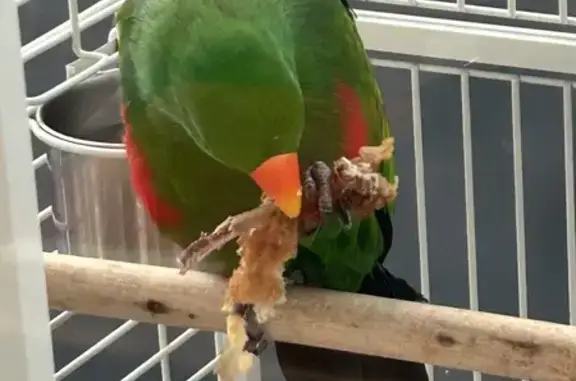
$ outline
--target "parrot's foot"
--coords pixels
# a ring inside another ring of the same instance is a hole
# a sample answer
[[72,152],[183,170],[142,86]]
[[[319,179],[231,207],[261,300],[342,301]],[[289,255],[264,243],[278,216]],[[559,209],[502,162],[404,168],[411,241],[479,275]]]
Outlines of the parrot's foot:
[[244,346],[244,351],[251,353],[255,356],[259,356],[267,347],[269,343],[266,333],[262,325],[258,321],[254,310],[254,306],[250,304],[243,304],[237,303],[234,307],[234,313],[242,316],[245,322],[245,327],[248,338]]
[[315,200],[320,214],[328,214],[333,212],[333,201],[331,189],[331,183],[332,171],[330,167],[323,162],[318,161],[306,169],[303,187],[304,197],[308,200]]
[[332,195],[332,170],[325,162],[317,161],[306,169],[303,185],[303,192],[306,200],[313,200],[317,207],[318,211],[321,216],[328,215],[333,213],[337,214],[339,220],[343,228],[347,229],[351,227],[351,216],[349,211],[344,208],[340,203],[335,201]]
[[284,281],[286,288],[290,288],[295,286],[297,285],[301,285],[305,284],[305,280],[304,276],[302,272],[298,270],[297,270],[290,272],[290,275],[284,277]]

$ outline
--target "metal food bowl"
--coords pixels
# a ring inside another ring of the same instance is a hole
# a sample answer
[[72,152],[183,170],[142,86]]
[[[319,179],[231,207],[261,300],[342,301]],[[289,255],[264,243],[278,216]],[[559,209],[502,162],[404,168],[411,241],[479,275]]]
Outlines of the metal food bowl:
[[120,118],[120,108],[121,94],[119,84],[119,70],[113,69],[98,74],[40,107],[37,111],[36,117],[38,126],[32,130],[38,138],[50,147],[48,155],[55,190],[53,204],[54,222],[62,234],[57,244],[60,251],[82,256],[174,267],[177,247],[160,236],[157,230],[136,198],[131,187],[122,136],[123,129]]

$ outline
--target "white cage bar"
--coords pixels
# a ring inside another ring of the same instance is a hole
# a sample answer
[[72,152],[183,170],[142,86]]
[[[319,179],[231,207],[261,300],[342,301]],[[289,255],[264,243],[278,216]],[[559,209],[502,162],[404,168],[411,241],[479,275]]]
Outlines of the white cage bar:
[[9,91],[0,91],[0,300],[2,304],[2,312],[0,316],[0,366],[7,379],[27,381],[47,381],[53,378],[53,364],[50,332],[48,326],[48,316],[45,280],[38,225],[36,220],[35,191],[33,171],[29,164],[32,158],[29,134],[25,127],[26,123],[22,61],[18,53],[20,43],[16,4],[11,1],[5,1],[0,4],[0,23],[4,28],[0,42],[0,55],[2,59],[2,69],[0,73],[0,80]]
[[[27,0],[17,0],[0,4],[0,25],[6,29],[0,47],[4,68],[0,75],[10,86],[3,86],[0,97],[0,223],[9,227],[0,229],[3,256],[0,269],[2,299],[12,302],[14,315],[3,316],[1,328],[5,335],[7,322],[21,321],[19,328],[10,328],[20,336],[9,341],[0,340],[0,349],[13,357],[0,356],[8,365],[3,368],[15,372],[12,378],[24,380],[63,379],[113,342],[119,339],[138,323],[131,321],[126,322],[53,375],[49,332],[43,332],[46,303],[36,225],[31,212],[34,197],[30,173],[24,168],[31,158],[29,149],[22,149],[28,138],[24,113],[18,115],[18,109],[25,105],[22,82],[21,63],[17,56],[17,30],[15,8]],[[511,83],[513,149],[518,277],[518,303],[521,317],[527,315],[527,294],[525,252],[520,103],[520,88],[524,83],[537,84],[562,88],[564,116],[564,142],[570,323],[576,324],[576,254],[572,128],[572,94],[573,82],[537,76],[527,76],[394,60],[374,59],[373,63],[377,66],[409,70],[411,80],[417,195],[416,194],[421,288],[426,297],[430,295],[427,243],[420,88],[420,72],[444,73],[460,77],[464,159],[464,180],[470,309],[478,309],[475,224],[469,78],[474,77],[495,79]],[[395,14],[358,10],[358,26],[367,49],[384,52],[551,72],[569,75],[576,75],[576,34]],[[117,56],[83,51],[78,42],[79,31],[91,26],[114,13],[122,3],[116,0],[102,0],[82,12],[74,19],[76,1],[70,0],[72,19],[22,47],[20,53],[24,62],[36,57],[72,36],[78,56],[90,61],[87,69],[40,95],[27,98],[28,111],[64,92],[116,60]],[[567,0],[559,0],[558,16],[517,10],[515,0],[509,0],[507,9],[471,5],[462,0],[451,3],[426,0],[375,0],[375,2],[549,23],[576,25],[576,18],[569,16]],[[197,333],[189,329],[172,341],[167,340],[165,326],[158,326],[158,352],[121,380],[135,380],[154,365],[161,363],[162,381],[171,381],[168,355]],[[217,362],[214,358],[187,381],[195,381],[210,373]],[[75,315],[70,312],[63,312],[50,322],[50,328],[56,329]],[[53,216],[50,205],[38,214],[37,219],[41,222]],[[46,155],[34,159],[33,168],[38,169],[47,164]],[[18,277],[6,277],[11,268],[7,263],[17,264]],[[261,377],[257,370],[247,379],[257,381]],[[215,338],[217,351],[224,336],[217,334]],[[33,258],[23,257],[24,253],[39,253]],[[473,380],[478,381],[482,376],[476,372]],[[34,316],[33,323],[25,316]],[[29,120],[32,129],[36,122]],[[14,285],[3,285],[12,280]]]
[[452,12],[464,13],[476,15],[531,21],[545,23],[561,24],[576,25],[576,17],[569,16],[568,11],[568,0],[557,0],[559,12],[556,14],[543,13],[519,10],[517,6],[516,0],[508,0],[506,8],[488,6],[467,4],[466,0],[457,0],[454,2],[449,2],[430,0],[365,0],[369,3],[379,3],[438,10]]

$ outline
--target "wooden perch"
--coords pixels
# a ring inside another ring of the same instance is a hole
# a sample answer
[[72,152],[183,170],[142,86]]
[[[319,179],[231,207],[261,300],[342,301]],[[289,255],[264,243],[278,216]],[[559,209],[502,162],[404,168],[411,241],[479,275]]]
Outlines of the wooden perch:
[[[277,317],[268,323],[271,335],[277,340],[421,362],[459,369],[476,370],[497,375],[541,381],[576,381],[576,327],[473,311],[314,289],[297,288],[289,292],[288,303],[277,308]],[[50,308],[71,310],[79,313],[211,330],[224,331],[225,316],[219,307],[227,286],[224,279],[191,270],[186,276],[178,276],[175,269],[53,254],[45,254],[45,264]]]

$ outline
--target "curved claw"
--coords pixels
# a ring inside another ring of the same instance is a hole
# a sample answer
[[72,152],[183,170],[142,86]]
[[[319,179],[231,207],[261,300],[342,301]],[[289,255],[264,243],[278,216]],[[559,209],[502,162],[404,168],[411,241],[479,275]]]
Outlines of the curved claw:
[[350,212],[343,207],[340,203],[336,203],[335,213],[337,214],[340,223],[343,229],[347,230],[351,229],[352,225],[352,217]]
[[341,226],[346,230],[351,228],[351,217],[350,212],[343,207],[339,202],[334,202],[332,195],[332,189],[331,185],[332,177],[332,170],[325,162],[318,161],[308,167],[305,173],[303,185],[303,190],[305,198],[309,200],[313,200],[317,203],[318,210],[321,215],[327,215],[332,213],[336,213],[339,219]]
[[303,185],[305,196],[311,199],[316,199],[318,208],[321,214],[330,214],[333,210],[333,203],[331,187],[332,170],[324,162],[318,161],[308,167],[305,174],[304,185]]
[[258,357],[269,345],[269,341],[266,337],[266,333],[263,327],[257,320],[253,305],[249,304],[236,304],[234,307],[234,313],[242,316],[245,322],[245,327],[248,338],[244,346],[244,350]]
[[244,349],[244,351],[248,352],[254,355],[255,356],[260,356],[268,346],[269,345],[269,341],[263,337],[263,334],[262,337],[258,338],[249,338],[245,344]]
[[295,286],[298,285],[304,285],[305,283],[305,278],[303,273],[299,270],[293,270],[288,276],[284,276],[284,281],[286,288],[290,288]]

